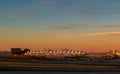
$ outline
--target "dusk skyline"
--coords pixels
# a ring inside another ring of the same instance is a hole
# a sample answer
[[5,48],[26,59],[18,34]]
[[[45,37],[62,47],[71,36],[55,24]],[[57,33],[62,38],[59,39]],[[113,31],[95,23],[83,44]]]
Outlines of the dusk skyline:
[[63,48],[78,49],[82,49],[86,51],[108,51],[112,49],[120,49],[120,8],[120,0],[0,0],[0,50],[5,50],[9,49],[13,47],[28,48],[37,48],[41,49],[46,48],[60,49]]

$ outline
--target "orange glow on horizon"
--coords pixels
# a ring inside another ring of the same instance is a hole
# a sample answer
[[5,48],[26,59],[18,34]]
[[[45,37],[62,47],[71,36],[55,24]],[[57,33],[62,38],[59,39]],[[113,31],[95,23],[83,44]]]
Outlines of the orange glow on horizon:
[[12,38],[12,37],[8,39],[6,37],[6,40],[2,39],[1,40],[0,44],[1,44],[0,50],[8,50],[8,49],[16,47],[21,48],[33,48],[37,49],[35,48],[42,49],[47,48],[60,49],[64,48],[77,49],[81,49],[87,51],[99,52],[103,51],[107,51],[113,49],[118,49],[119,51],[120,47],[119,46],[120,42],[120,38],[116,37],[103,37],[105,36],[101,37],[82,37],[78,35],[61,35],[51,36],[47,35],[45,36],[41,36],[35,37],[37,36],[29,37],[17,37],[17,39],[13,38],[15,37]]

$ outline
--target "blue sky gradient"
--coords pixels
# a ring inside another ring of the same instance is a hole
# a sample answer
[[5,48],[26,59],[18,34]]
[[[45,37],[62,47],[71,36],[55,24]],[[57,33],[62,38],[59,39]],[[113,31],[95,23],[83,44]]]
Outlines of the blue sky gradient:
[[[59,41],[59,37],[63,37],[65,41],[67,39],[62,36],[69,36],[71,41],[71,38],[74,36],[80,36],[87,34],[92,34],[88,36],[92,39],[88,39],[92,41],[94,37],[92,37],[90,36],[94,33],[98,33],[97,36],[100,32],[100,35],[103,35],[107,33],[113,33],[106,37],[103,38],[110,38],[115,39],[120,36],[120,11],[120,0],[0,0],[0,31],[1,41],[2,39],[4,44],[4,47],[6,43],[10,43],[6,41],[10,41],[14,40],[15,42],[10,46],[9,44],[8,46],[8,48],[12,46],[18,46],[20,45],[21,42],[26,42],[27,37],[28,38],[28,42],[32,45],[32,41],[34,43],[38,42],[39,43],[44,42],[44,39],[49,46],[49,42],[47,43],[48,37],[49,35],[53,41],[54,43],[54,38],[57,42],[55,43],[59,43],[60,42],[56,40],[58,39]],[[74,42],[79,41],[80,39],[76,40],[72,41]],[[7,39],[8,35],[11,38]],[[19,41],[20,37],[22,40],[23,41]],[[20,44],[18,45],[13,45],[17,43]],[[87,42],[87,40],[85,44],[86,46]],[[106,45],[107,43],[109,41],[106,41]],[[25,47],[25,46],[22,46],[21,44],[21,47]],[[32,37],[33,38],[35,39],[32,40]],[[26,46],[27,47],[30,47],[28,46],[30,45]],[[98,43],[99,45],[99,40]],[[117,36],[116,34],[117,32]]]

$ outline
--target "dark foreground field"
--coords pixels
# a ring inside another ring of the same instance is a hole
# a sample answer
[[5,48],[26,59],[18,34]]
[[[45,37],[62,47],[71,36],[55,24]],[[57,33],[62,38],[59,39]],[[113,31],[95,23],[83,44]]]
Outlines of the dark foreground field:
[[0,71],[0,74],[120,74],[120,72],[44,72],[38,71],[40,72],[36,71]]
[[34,63],[36,62],[32,63],[20,62],[0,62],[0,68],[51,68],[60,69],[58,68],[65,69],[109,69],[107,68],[112,69],[120,69],[120,66],[114,65],[93,65],[85,64],[87,65],[77,64],[58,64],[44,63]]
[[107,65],[109,66],[105,65],[106,66],[102,65],[89,65],[73,64],[48,64],[44,63],[46,64],[42,63],[31,63],[15,62],[0,62],[0,74],[57,74],[55,73],[59,74],[63,73],[61,74],[67,74],[65,73],[71,74],[75,73],[76,74],[81,74],[79,73],[84,74],[107,74],[105,73],[114,74],[119,74],[120,72],[120,66],[111,66]]
[[52,74],[56,73],[60,73],[61,71],[61,73],[68,72],[70,74],[74,74],[71,72],[78,72],[83,74],[84,71],[84,74],[88,74],[93,72],[97,72],[95,73],[99,74],[102,72],[104,72],[104,73],[101,74],[104,74],[106,72],[110,72],[109,74],[111,73],[112,74],[112,72],[120,72],[120,65],[117,61],[117,63],[89,63],[89,62],[76,60],[72,61],[65,61],[61,60],[63,61],[51,60],[53,61],[49,60],[35,59],[31,58],[19,57],[20,58],[11,57],[7,58],[9,57],[1,57],[0,60],[0,74],[3,72],[3,74],[11,73],[12,74],[22,74],[20,73],[24,74],[29,73],[29,74],[40,73],[48,74],[48,73],[52,72]]
[[0,74],[108,74],[106,73],[113,74],[119,74],[120,73],[120,69],[98,69],[96,68],[92,69],[88,69],[74,68],[24,68],[20,67],[22,68],[18,67],[20,68],[16,67],[1,67],[0,70]]

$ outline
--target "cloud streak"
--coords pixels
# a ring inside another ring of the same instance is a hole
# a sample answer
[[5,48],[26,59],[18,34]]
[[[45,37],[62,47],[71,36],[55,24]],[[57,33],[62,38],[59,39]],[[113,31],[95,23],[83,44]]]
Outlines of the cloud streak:
[[108,28],[116,28],[120,27],[120,25],[115,24],[117,25],[98,25],[94,24],[90,25],[82,24],[63,24],[61,25],[55,25],[47,26],[46,28],[49,30],[59,30],[57,31],[62,30],[73,30],[77,29],[75,30],[82,28],[80,29],[85,28],[94,28],[92,27],[97,28],[101,28],[99,29]]
[[73,2],[77,3],[81,1],[79,0],[61,0],[57,1],[59,0],[50,1],[46,0],[46,4],[48,5],[52,5],[52,8],[58,10],[64,10],[69,11],[69,13],[73,14],[77,14],[78,15],[79,14],[90,15],[94,16],[92,15],[96,16],[100,16],[111,15],[120,15],[120,9],[119,11],[120,6],[118,5],[105,6],[101,5],[106,2],[108,3],[111,2],[118,2],[119,1],[120,3],[120,0],[109,0],[99,1],[100,4],[96,4],[88,3],[87,7],[86,5],[78,4],[80,5],[77,5],[75,4],[71,6],[69,5],[55,5],[61,3]]
[[48,29],[51,30],[66,30],[75,29],[75,26],[74,26],[70,24],[66,25],[57,25],[49,26]]
[[120,25],[116,25],[118,24],[114,25],[94,25],[91,27],[95,27],[106,28],[111,28],[120,27]]
[[80,35],[86,37],[93,36],[120,36],[120,32],[103,32],[99,33],[94,33],[84,34]]
[[34,17],[35,15],[35,17],[40,15],[34,12],[26,11],[22,12],[14,11],[10,10],[12,11],[0,11],[0,14],[3,16],[9,18],[7,17],[12,18],[21,18],[30,17]]
[[120,0],[104,0],[104,2],[120,2]]
[[80,0],[44,0],[44,3],[47,4],[56,4],[69,2],[76,2]]

